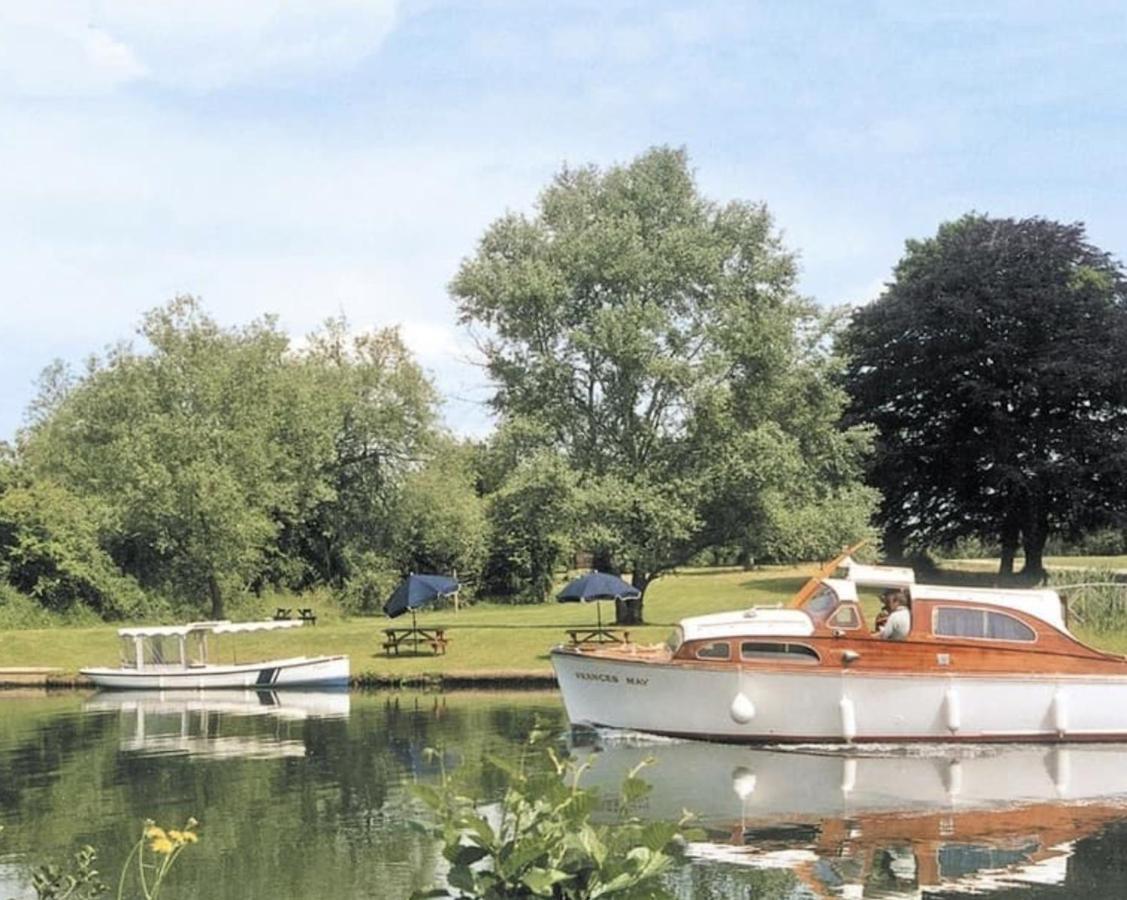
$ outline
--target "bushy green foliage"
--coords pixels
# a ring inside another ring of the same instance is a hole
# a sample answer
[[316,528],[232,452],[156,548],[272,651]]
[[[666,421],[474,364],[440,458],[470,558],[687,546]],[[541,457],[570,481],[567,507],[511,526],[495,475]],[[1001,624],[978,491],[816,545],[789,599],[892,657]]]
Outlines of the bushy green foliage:
[[933,238],[908,242],[891,283],[876,301],[856,312],[842,344],[850,360],[844,380],[851,396],[850,420],[872,425],[878,437],[868,480],[884,494],[878,517],[894,556],[911,546],[923,549],[948,546],[965,535],[1001,545],[1001,572],[1011,574],[1017,550],[1024,550],[1025,575],[1041,577],[1045,542],[1051,534],[1076,534],[1121,522],[1127,495],[1127,367],[1127,273],[1116,259],[1087,242],[1084,226],[1034,218],[1018,220],[971,214],[941,225]]
[[[328,582],[340,586],[351,574],[349,562],[373,551],[393,555],[396,519],[388,514],[400,500],[404,479],[426,461],[432,439],[435,395],[394,331],[349,336],[345,322],[330,322],[298,352],[269,317],[232,330],[220,327],[192,298],[182,297],[147,314],[139,331],[146,347],[118,346],[75,379],[58,366],[47,371],[32,428],[22,437],[21,458],[34,495],[46,498],[33,507],[40,517],[71,499],[72,526],[62,531],[55,516],[49,545],[42,529],[24,528],[25,541],[8,541],[9,579],[53,608],[77,600],[107,613],[129,612],[121,585],[128,584],[94,548],[103,547],[119,570],[135,577],[151,595],[165,594],[217,619],[225,614],[225,598],[271,583],[293,588]],[[34,517],[20,507],[10,514],[25,522]],[[8,506],[16,507],[21,495],[8,491]]]
[[660,882],[684,847],[687,818],[678,823],[645,822],[630,813],[650,789],[633,770],[624,782],[619,796],[617,824],[596,824],[592,815],[601,807],[598,792],[578,785],[586,765],[556,754],[544,732],[534,730],[529,737],[526,752],[515,766],[497,759],[492,762],[504,776],[504,793],[498,804],[487,804],[461,794],[451,778],[444,775],[440,786],[416,785],[413,792],[430,810],[434,818],[419,827],[443,844],[443,856],[449,864],[444,886],[416,894],[415,898],[446,897],[503,900],[510,898],[547,898],[573,900],[604,897],[657,898],[669,896]]
[[[684,151],[657,147],[622,166],[564,169],[541,195],[533,217],[512,213],[494,222],[450,285],[463,319],[485,330],[486,364],[496,390],[492,401],[506,430],[543,437],[540,448],[562,457],[583,494],[576,544],[613,557],[642,590],[655,576],[692,558],[704,548],[758,536],[768,528],[769,492],[785,503],[816,506],[844,493],[864,507],[847,524],[864,521],[872,495],[854,489],[866,443],[862,435],[837,429],[845,398],[829,379],[827,328],[834,324],[795,292],[796,267],[763,205],[740,202],[718,204],[700,196]],[[539,593],[542,565],[510,538],[522,516],[496,504],[494,533],[503,537],[502,558],[526,563],[518,578]],[[637,621],[641,606],[627,611],[626,621]],[[778,528],[774,546],[782,546],[785,529]],[[754,452],[770,442],[770,455]]]
[[137,613],[143,606],[143,598],[137,583],[122,574],[100,544],[101,530],[97,506],[83,501],[62,487],[45,479],[27,484],[10,484],[0,495],[0,575],[6,583],[34,599],[46,610],[57,613],[74,612],[86,608],[106,618],[119,618]]
[[502,483],[487,499],[490,546],[483,579],[483,592],[529,602],[540,602],[548,597],[554,574],[566,560],[568,552],[576,540],[578,504],[577,477],[559,455],[542,449],[524,460],[516,460]]
[[438,443],[425,465],[405,476],[396,508],[392,532],[394,536],[392,553],[400,572],[456,573],[463,578],[476,576],[480,572],[486,552],[486,521],[483,501],[476,492],[472,447],[446,440]]

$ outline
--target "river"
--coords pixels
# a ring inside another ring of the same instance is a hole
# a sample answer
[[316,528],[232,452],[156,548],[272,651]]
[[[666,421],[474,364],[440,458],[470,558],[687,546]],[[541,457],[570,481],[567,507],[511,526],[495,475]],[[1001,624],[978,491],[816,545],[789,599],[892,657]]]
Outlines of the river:
[[424,814],[406,788],[414,781],[436,783],[442,769],[457,773],[485,800],[497,799],[502,784],[488,757],[517,758],[524,737],[538,720],[559,736],[560,746],[594,761],[587,780],[610,797],[622,776],[641,760],[653,758],[642,775],[653,787],[637,811],[648,818],[678,818],[683,808],[695,811],[708,838],[690,846],[690,860],[667,877],[669,891],[683,898],[954,897],[969,894],[1036,898],[1127,897],[1127,749],[1116,746],[926,747],[754,749],[570,730],[555,692],[339,693],[88,694],[0,692],[0,898],[34,898],[29,879],[33,863],[61,860],[85,843],[99,848],[99,869],[114,880],[146,817],[175,828],[191,816],[200,821],[200,840],[179,859],[164,897],[224,900],[323,898],[403,898],[432,884],[442,865],[436,846],[409,825]]

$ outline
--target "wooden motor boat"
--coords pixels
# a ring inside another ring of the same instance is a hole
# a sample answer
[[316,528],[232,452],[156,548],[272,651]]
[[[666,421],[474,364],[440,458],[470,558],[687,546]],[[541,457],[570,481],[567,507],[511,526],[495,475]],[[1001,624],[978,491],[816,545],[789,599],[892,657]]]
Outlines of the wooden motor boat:
[[[798,593],[788,608],[758,608],[683,619],[666,645],[558,646],[550,653],[570,721],[667,735],[733,742],[1066,741],[1127,739],[1127,659],[1086,646],[1069,632],[1060,598],[1053,590],[1010,590],[916,584],[911,569],[858,565],[845,555],[831,562]],[[857,589],[898,585],[910,596],[911,625],[906,640],[886,640],[869,631]]]
[[225,621],[196,622],[181,626],[122,628],[118,633],[122,643],[122,665],[116,668],[92,667],[79,670],[101,689],[196,689],[310,687],[328,688],[347,687],[350,673],[348,656],[295,657],[252,662],[217,663],[209,660],[208,637],[302,627],[302,619],[236,623]]

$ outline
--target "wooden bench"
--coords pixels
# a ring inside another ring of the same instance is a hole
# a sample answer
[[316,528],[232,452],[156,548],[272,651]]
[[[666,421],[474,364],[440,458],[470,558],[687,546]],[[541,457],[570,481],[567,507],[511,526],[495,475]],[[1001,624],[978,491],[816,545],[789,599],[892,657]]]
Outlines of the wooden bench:
[[292,608],[277,607],[275,611],[273,618],[276,621],[282,621],[292,618]]
[[317,617],[312,608],[298,608],[298,617],[303,623],[307,623],[311,625],[316,625]]
[[417,651],[420,645],[428,646],[434,654],[445,654],[449,639],[445,633],[445,628],[433,627],[429,628],[388,628],[384,629],[383,651],[389,656],[393,652],[399,656],[400,649],[407,648]]
[[583,628],[567,629],[566,632],[569,636],[572,645],[587,643],[630,643],[630,631],[621,629],[606,627]]

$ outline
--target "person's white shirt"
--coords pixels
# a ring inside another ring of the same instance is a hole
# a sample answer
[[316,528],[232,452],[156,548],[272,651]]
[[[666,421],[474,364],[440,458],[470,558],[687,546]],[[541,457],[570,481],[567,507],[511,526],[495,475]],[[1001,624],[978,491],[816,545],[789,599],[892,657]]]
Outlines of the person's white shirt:
[[901,606],[890,613],[885,623],[879,631],[879,638],[890,640],[905,640],[910,632],[911,623],[910,612],[906,607]]

